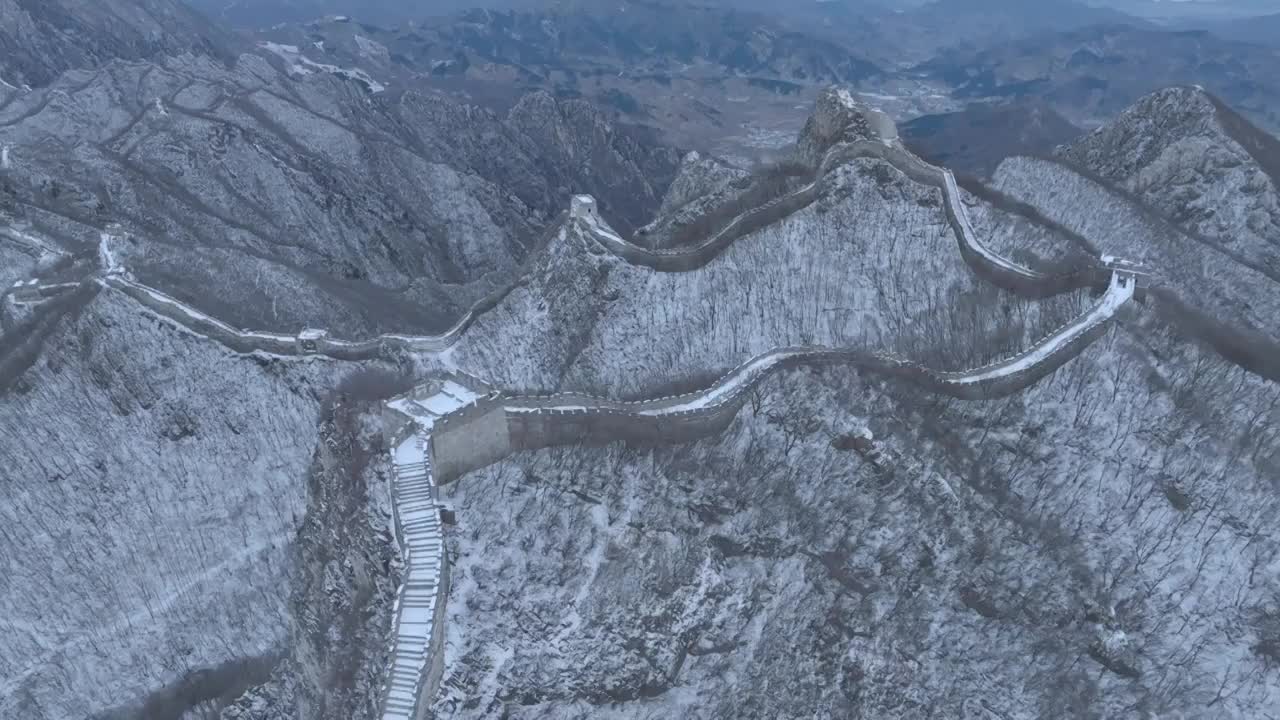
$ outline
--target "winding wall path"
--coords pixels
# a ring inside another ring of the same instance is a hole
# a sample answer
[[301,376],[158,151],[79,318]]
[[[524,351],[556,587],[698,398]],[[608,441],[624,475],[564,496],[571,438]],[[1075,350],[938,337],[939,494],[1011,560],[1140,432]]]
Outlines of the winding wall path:
[[[1103,334],[1117,311],[1135,294],[1136,275],[1124,267],[1091,266],[1061,274],[1042,273],[1004,258],[987,247],[974,231],[952,173],[923,162],[894,143],[861,140],[830,149],[811,182],[763,206],[740,214],[697,246],[665,250],[647,249],[625,240],[596,215],[591,198],[575,197],[572,221],[580,224],[602,247],[628,262],[663,272],[687,272],[709,263],[734,241],[818,200],[833,167],[867,156],[886,161],[916,181],[939,187],[963,259],[983,278],[1021,295],[1043,297],[1085,287],[1107,287],[1091,309],[1019,355],[988,366],[961,372],[939,372],[894,356],[857,350],[819,347],[782,348],[753,358],[701,392],[637,402],[622,402],[572,393],[543,397],[507,397],[477,389],[464,380],[448,380],[435,394],[411,393],[388,402],[388,410],[403,418],[393,442],[395,530],[406,569],[395,607],[395,629],[382,701],[383,719],[416,720],[424,716],[442,673],[441,624],[449,574],[434,487],[521,450],[578,442],[603,443],[620,440],[687,441],[723,430],[763,379],[784,367],[842,363],[907,379],[934,391],[969,400],[1016,393],[1060,367]],[[443,334],[430,336],[388,334],[362,341],[337,340],[318,330],[292,335],[236,329],[166,294],[134,281],[111,254],[110,237],[104,234],[100,250],[104,272],[98,282],[121,292],[157,314],[239,352],[264,352],[280,355],[322,355],[345,360],[374,359],[398,350],[441,352],[456,344],[477,316],[499,303],[510,287],[483,300]]]
[[[1120,269],[1112,274],[1107,290],[1089,310],[1022,353],[991,365],[962,372],[939,372],[886,355],[817,347],[783,348],[754,357],[700,392],[628,403],[571,392],[547,396],[504,396],[466,387],[465,381],[447,380],[436,394],[415,398],[415,392],[392,400],[387,407],[408,418],[409,435],[396,446],[397,475],[394,495],[402,505],[397,518],[412,547],[415,526],[405,522],[406,513],[436,513],[438,508],[422,488],[440,485],[520,451],[574,443],[600,444],[618,441],[684,442],[721,432],[746,403],[751,391],[774,372],[794,366],[840,363],[905,377],[937,392],[972,399],[1008,394],[1029,386],[1061,366],[1106,332],[1110,320],[1135,295],[1136,277]],[[424,595],[414,604],[401,602],[383,720],[417,720],[436,692],[442,669],[442,611],[447,592],[447,562],[438,533],[439,517],[411,520],[432,533],[419,541],[429,549],[425,555],[406,554],[407,574],[405,597],[415,588]],[[409,685],[415,672],[418,678],[411,693]]]
[[[942,191],[946,215],[955,235],[962,258],[980,276],[998,286],[1027,297],[1041,298],[1087,287],[1104,288],[1111,273],[1099,264],[1059,273],[1042,273],[1007,259],[992,251],[975,233],[952,172],[929,164],[895,144],[867,140],[837,145],[826,153],[813,181],[758,208],[742,213],[696,246],[658,250],[642,247],[618,235],[594,214],[582,218],[602,247],[630,263],[663,272],[688,272],[708,264],[733,242],[815,202],[822,194],[832,169],[860,158],[876,158],[889,163],[915,181],[937,187]],[[321,355],[343,360],[360,360],[392,357],[397,351],[442,352],[453,346],[480,315],[497,305],[517,283],[512,283],[481,300],[446,331],[437,335],[386,334],[363,340],[342,340],[323,334],[306,342],[297,335],[236,329],[171,296],[134,281],[126,272],[113,266],[102,280],[152,311],[214,339],[239,352],[263,352],[279,355]]]

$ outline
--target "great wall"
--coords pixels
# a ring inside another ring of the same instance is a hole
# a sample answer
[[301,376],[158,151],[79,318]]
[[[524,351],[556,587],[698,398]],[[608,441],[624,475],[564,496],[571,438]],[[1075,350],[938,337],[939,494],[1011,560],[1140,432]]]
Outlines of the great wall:
[[[508,396],[461,372],[432,380],[386,402],[383,421],[391,457],[395,539],[405,567],[395,606],[391,650],[380,703],[385,720],[426,718],[443,673],[442,625],[449,578],[443,526],[448,513],[437,497],[438,487],[520,451],[574,443],[600,444],[619,441],[682,442],[713,435],[726,429],[762,380],[785,368],[836,363],[906,380],[929,390],[963,399],[981,399],[1014,394],[1047,376],[1105,334],[1117,312],[1137,293],[1146,273],[1141,267],[1108,256],[1064,273],[1041,273],[998,255],[976,236],[952,172],[929,164],[909,153],[881,124],[879,138],[842,143],[826,152],[811,183],[734,218],[696,246],[670,250],[649,250],[622,238],[598,215],[594,198],[574,196],[563,232],[579,230],[620,259],[661,272],[686,272],[710,263],[735,240],[817,201],[832,168],[862,157],[886,161],[912,179],[941,189],[945,212],[963,258],[976,275],[1022,296],[1041,298],[1086,287],[1104,290],[1098,300],[1084,313],[1019,354],[984,367],[945,373],[890,354],[847,348],[807,347],[779,348],[750,359],[702,391],[629,403],[570,392],[545,396]],[[22,280],[0,298],[8,313],[19,315],[92,286],[118,290],[148,311],[192,333],[215,340],[235,352],[357,360],[384,358],[397,351],[440,353],[455,345],[477,317],[503,299],[509,287],[477,304],[443,334],[423,336],[389,334],[361,341],[338,340],[317,329],[288,334],[239,330],[135,279],[117,262],[111,250],[112,234],[103,233],[99,250],[100,273],[79,283],[48,284]]]

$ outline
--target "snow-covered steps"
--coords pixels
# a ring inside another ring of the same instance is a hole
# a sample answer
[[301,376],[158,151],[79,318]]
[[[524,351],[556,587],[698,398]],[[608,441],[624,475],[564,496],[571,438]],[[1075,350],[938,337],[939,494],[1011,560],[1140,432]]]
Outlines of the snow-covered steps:
[[[384,682],[383,719],[394,720],[417,717],[420,703],[430,702],[423,695],[429,670],[436,625],[437,606],[442,602],[441,583],[445,560],[443,531],[433,485],[424,427],[419,425],[393,449],[394,475],[393,498],[396,508],[399,541],[406,563],[402,587],[397,602],[390,664]],[[451,394],[441,401],[425,403],[404,397],[397,410],[412,410],[414,416],[432,420],[437,416],[425,412],[429,407],[462,406],[459,396]]]

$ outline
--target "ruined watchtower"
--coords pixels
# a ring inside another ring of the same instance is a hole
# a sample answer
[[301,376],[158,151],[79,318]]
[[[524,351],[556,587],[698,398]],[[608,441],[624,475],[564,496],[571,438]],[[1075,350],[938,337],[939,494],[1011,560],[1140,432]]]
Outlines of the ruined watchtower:
[[1121,282],[1125,283],[1132,279],[1136,289],[1143,290],[1151,285],[1152,271],[1150,267],[1141,262],[1124,259],[1109,255],[1103,255],[1100,259],[1104,268],[1113,272],[1121,274]]
[[315,329],[304,329],[296,336],[296,349],[301,354],[314,354],[318,352],[320,343],[328,338],[327,331]]
[[599,218],[596,199],[589,195],[576,195],[571,199],[570,214],[571,219],[577,219],[592,222],[599,222]]

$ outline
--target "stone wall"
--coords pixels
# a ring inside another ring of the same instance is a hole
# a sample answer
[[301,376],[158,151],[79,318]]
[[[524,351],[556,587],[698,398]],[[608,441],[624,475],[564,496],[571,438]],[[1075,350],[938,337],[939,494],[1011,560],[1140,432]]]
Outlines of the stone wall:
[[434,633],[431,644],[429,664],[418,701],[419,719],[426,720],[430,717],[430,706],[438,692],[444,669],[444,641],[447,634],[445,627],[447,603],[451,580],[450,563],[446,553],[442,558],[440,575],[437,587],[437,597],[433,623]]
[[664,272],[685,272],[705,266],[736,240],[810,205],[822,195],[824,188],[822,183],[832,168],[859,158],[875,158],[889,163],[915,182],[938,187],[944,195],[944,212],[955,235],[963,260],[982,278],[1000,287],[1025,297],[1043,298],[1086,287],[1105,288],[1110,273],[1099,266],[1087,266],[1060,273],[1048,274],[1026,269],[1017,271],[993,262],[976,248],[980,242],[972,233],[959,193],[946,170],[930,165],[898,146],[874,140],[859,140],[836,145],[825,153],[810,184],[737,217],[699,245],[673,249],[652,249],[639,246],[600,228],[594,214],[586,223],[596,239],[610,251],[632,264]]
[[[786,369],[820,365],[843,365],[904,380],[934,392],[966,400],[981,400],[1010,395],[1031,386],[1074,358],[1109,330],[1110,316],[1083,328],[1069,324],[1058,331],[1074,333],[1064,344],[1039,362],[977,382],[966,381],[966,376],[1003,367],[1014,368],[1026,353],[970,372],[941,373],[907,361],[860,351],[819,348],[790,348],[773,351],[774,362],[755,357],[700,393],[636,402],[621,402],[571,392],[542,397],[489,397],[441,420],[432,434],[431,441],[436,484],[450,483],[468,472],[496,462],[517,451],[576,444],[600,445],[613,442],[668,443],[685,442],[718,434],[727,427],[746,402],[752,390],[772,374]],[[733,385],[713,403],[690,409],[679,409],[727,385]]]
[[501,460],[513,452],[507,420],[506,408],[500,400],[490,397],[486,397],[438,421],[430,434],[430,445],[434,480],[437,485],[449,482],[466,473]]

